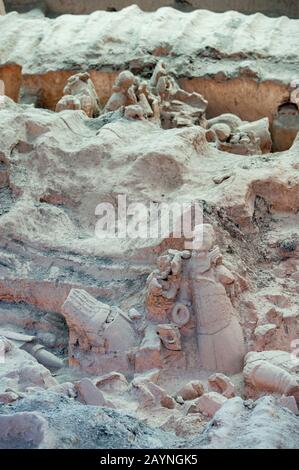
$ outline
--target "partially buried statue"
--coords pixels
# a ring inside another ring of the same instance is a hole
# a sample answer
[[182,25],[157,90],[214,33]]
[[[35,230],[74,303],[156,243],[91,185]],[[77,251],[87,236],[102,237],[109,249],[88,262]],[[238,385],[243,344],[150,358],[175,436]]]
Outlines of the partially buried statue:
[[[185,329],[194,322],[196,327],[199,363],[206,370],[222,372],[230,374],[238,373],[242,370],[245,348],[242,329],[230,299],[229,293],[234,291],[235,278],[232,274],[223,264],[222,256],[219,249],[215,244],[215,233],[213,227],[208,224],[202,224],[195,227],[192,245],[192,254],[188,258],[186,250],[178,254],[180,263],[179,277],[172,268],[164,273],[162,268],[155,271],[150,277],[148,282],[147,315],[152,322],[159,322],[163,319],[165,329],[167,318],[170,325],[176,325],[181,329]],[[169,254],[163,256],[159,262],[169,257]],[[165,341],[161,338],[163,345],[170,350],[169,346],[165,346]],[[160,324],[157,330],[161,330]]]

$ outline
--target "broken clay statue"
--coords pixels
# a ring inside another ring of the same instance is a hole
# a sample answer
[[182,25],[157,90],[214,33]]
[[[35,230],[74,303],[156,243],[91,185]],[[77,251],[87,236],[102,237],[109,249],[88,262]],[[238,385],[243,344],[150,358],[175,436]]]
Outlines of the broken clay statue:
[[40,363],[46,367],[52,369],[58,369],[63,367],[63,361],[50,352],[45,349],[43,345],[37,343],[35,336],[31,336],[7,330],[0,329],[0,335],[8,339],[19,348],[24,350],[30,354]]
[[97,117],[100,113],[100,104],[92,81],[89,74],[86,71],[70,76],[63,91],[63,95],[64,95],[56,105],[56,111],[59,112],[67,109],[78,110],[78,109],[84,111],[88,117]]

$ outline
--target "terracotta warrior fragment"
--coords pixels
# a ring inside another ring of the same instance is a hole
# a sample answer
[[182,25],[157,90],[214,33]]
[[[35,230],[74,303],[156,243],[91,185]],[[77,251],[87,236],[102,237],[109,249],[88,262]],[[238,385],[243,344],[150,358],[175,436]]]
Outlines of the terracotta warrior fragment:
[[245,352],[243,333],[230,299],[226,291],[226,287],[234,284],[234,278],[230,271],[223,265],[222,255],[215,243],[215,233],[213,227],[207,223],[195,227],[194,234],[194,240],[196,248],[192,252],[192,256],[183,277],[180,300],[183,304],[191,301],[193,313],[197,322],[197,338],[199,353],[199,361],[204,369],[233,374],[241,371]]
[[73,75],[69,78],[63,92],[63,96],[57,104],[56,107],[56,111],[59,112],[67,109],[84,111],[88,117],[97,117],[100,113],[100,103],[95,88],[88,72],[84,72]]

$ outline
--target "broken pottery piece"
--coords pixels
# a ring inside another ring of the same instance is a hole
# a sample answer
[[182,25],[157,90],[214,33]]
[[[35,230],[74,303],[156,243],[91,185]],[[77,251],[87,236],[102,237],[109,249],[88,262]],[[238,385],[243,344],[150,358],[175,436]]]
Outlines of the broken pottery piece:
[[141,106],[137,105],[131,105],[125,107],[125,111],[124,115],[126,119],[137,120],[143,120],[144,118],[144,112]]
[[227,140],[230,137],[231,133],[231,129],[227,124],[223,123],[217,123],[219,124],[214,124],[208,129],[215,133],[218,139],[223,142]]
[[131,308],[128,313],[130,319],[134,321],[137,321],[142,319],[143,317],[143,315],[136,309],[135,308]]
[[164,61],[159,61],[156,66],[149,84],[152,93],[160,97],[161,101],[161,119],[162,127],[166,129],[177,127],[197,125],[201,125],[205,126],[206,122],[205,117],[205,113],[208,103],[199,93],[195,92],[190,93],[185,90],[181,89],[175,79],[167,73]]
[[209,417],[213,417],[214,415],[221,407],[227,400],[227,398],[220,394],[216,392],[209,392],[204,394],[193,402],[188,409],[188,413],[201,413],[205,416]]
[[257,351],[261,351],[267,349],[267,344],[271,341],[271,337],[275,334],[275,332],[277,329],[277,325],[272,323],[266,323],[268,324],[261,325],[257,327],[254,331],[255,340],[256,340],[255,344],[255,348]]
[[187,250],[181,252],[176,250],[168,250],[168,252],[158,257],[157,262],[158,269],[151,273],[147,280],[147,296],[146,300],[147,312],[147,316],[148,320],[161,323],[166,323],[170,319],[180,327],[189,322],[190,314],[186,306],[178,303],[176,307],[176,299],[180,286],[184,263],[186,262],[191,255],[189,251]]
[[20,398],[20,395],[12,391],[5,391],[7,392],[0,393],[0,404],[7,404],[12,403]]
[[230,114],[224,114],[208,120],[207,126],[208,128],[206,135],[208,142],[216,142],[219,150],[242,155],[249,155],[270,153],[272,146],[272,141],[269,129],[269,118],[264,118],[251,122],[243,121],[237,116]]
[[44,389],[49,388],[58,384],[55,378],[51,374],[49,370],[39,363],[35,358],[25,351],[19,348],[6,338],[0,337],[0,344],[3,340],[5,355],[5,361],[0,364],[0,394],[8,392],[12,392],[18,394],[24,392],[30,387],[38,387]]
[[161,324],[157,326],[157,333],[160,338],[163,345],[166,349],[176,351],[180,351],[182,348],[181,343],[180,332],[177,326],[168,324]]
[[157,383],[159,379],[161,371],[159,370],[161,369],[153,369],[139,374],[135,374],[133,379],[132,384],[133,385],[141,383],[146,383],[148,382]]

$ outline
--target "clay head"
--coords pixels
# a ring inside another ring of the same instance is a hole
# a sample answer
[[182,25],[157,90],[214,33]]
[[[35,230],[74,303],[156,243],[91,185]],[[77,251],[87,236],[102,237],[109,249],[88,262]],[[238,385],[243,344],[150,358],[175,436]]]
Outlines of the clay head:
[[209,224],[200,224],[196,226],[195,227],[193,233],[193,249],[200,251],[209,251],[214,245],[216,240],[214,228]]

